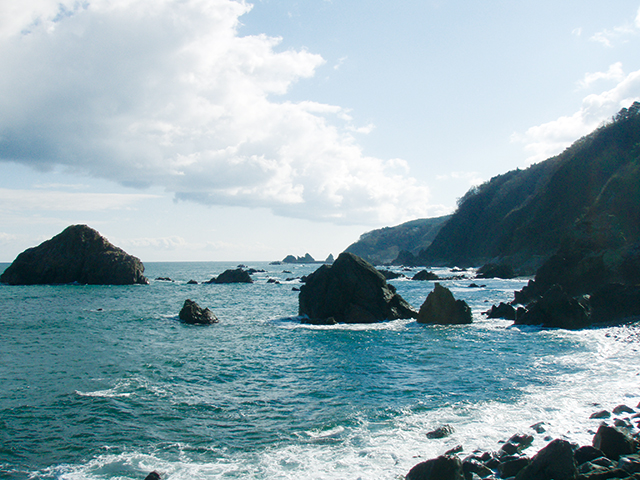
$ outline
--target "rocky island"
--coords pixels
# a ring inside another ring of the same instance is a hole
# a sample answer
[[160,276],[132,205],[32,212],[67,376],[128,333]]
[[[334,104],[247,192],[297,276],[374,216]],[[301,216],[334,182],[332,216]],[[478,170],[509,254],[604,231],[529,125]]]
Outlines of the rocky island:
[[11,285],[62,284],[118,285],[139,284],[147,284],[148,281],[144,275],[144,266],[140,260],[112,244],[95,230],[85,225],[68,226],[64,231],[36,247],[30,248],[21,253],[0,277],[0,282]]

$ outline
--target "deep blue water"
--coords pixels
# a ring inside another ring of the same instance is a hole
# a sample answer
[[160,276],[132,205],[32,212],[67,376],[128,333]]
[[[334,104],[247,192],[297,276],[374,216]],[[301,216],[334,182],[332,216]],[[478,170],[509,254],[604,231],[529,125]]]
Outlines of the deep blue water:
[[[253,262],[247,266],[267,270],[254,276],[254,285],[186,285],[189,279],[204,281],[237,264],[209,263],[146,263],[149,286],[0,286],[0,474],[3,478],[84,479],[142,479],[150,470],[159,470],[165,479],[219,478],[398,479],[416,463],[462,443],[467,453],[476,448],[497,449],[497,442],[542,420],[548,433],[536,437],[536,445],[543,445],[546,437],[563,436],[582,443],[590,442],[589,429],[598,425],[588,415],[599,408],[639,403],[638,327],[630,326],[573,332],[512,327],[508,321],[487,319],[480,313],[499,301],[508,301],[527,279],[484,281],[486,288],[470,289],[468,279],[441,282],[473,307],[474,325],[435,328],[404,319],[372,325],[318,327],[301,325],[297,317],[299,280],[285,280],[312,272],[318,265],[271,265]],[[213,310],[221,323],[209,326],[189,326],[179,323],[177,314],[187,297]],[[433,282],[391,281],[410,304],[419,307],[433,287]],[[456,429],[452,438],[428,441],[424,433],[446,422]],[[171,277],[175,282],[155,281],[156,277]],[[282,284],[267,284],[267,278],[277,278]]]

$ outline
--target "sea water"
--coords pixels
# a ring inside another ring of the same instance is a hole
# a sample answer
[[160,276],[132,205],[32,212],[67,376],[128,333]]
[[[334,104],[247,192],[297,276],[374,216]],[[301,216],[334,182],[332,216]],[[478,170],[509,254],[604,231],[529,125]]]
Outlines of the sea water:
[[[272,265],[254,262],[247,265],[263,271],[253,275],[254,284],[202,284],[237,263],[202,263],[147,263],[150,285],[118,286],[0,286],[0,477],[11,479],[142,479],[154,469],[165,479],[400,479],[415,464],[462,444],[462,457],[476,449],[497,450],[500,442],[517,432],[534,434],[533,452],[555,437],[587,445],[601,420],[588,419],[593,412],[623,404],[635,407],[639,400],[640,355],[637,325],[570,331],[513,326],[511,321],[488,319],[482,314],[493,304],[509,300],[529,279],[491,280],[454,279],[441,282],[473,309],[473,325],[428,327],[407,319],[368,325],[303,326],[297,316],[299,278],[315,270],[318,265]],[[191,326],[180,323],[177,315],[187,297],[212,310],[221,322],[208,326]],[[400,279],[390,281],[407,301],[419,309],[434,283]],[[453,426],[454,434],[443,439],[428,439],[425,433],[446,424]],[[544,433],[536,433],[530,426],[543,421]],[[439,268],[440,276],[464,275]],[[483,288],[469,288],[472,282],[484,284]]]

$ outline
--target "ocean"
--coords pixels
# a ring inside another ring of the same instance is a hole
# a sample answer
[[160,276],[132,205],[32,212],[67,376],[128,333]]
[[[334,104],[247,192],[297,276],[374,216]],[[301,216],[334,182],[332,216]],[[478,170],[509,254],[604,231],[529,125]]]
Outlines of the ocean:
[[[165,479],[400,479],[416,464],[462,444],[462,457],[477,449],[498,450],[500,442],[519,432],[535,435],[532,453],[556,437],[587,445],[601,420],[589,419],[591,413],[624,404],[634,407],[640,402],[638,325],[569,331],[512,326],[511,321],[488,319],[481,313],[501,301],[508,301],[529,279],[447,280],[440,282],[472,307],[474,324],[459,326],[425,326],[408,319],[369,325],[309,326],[297,319],[299,277],[315,270],[319,265],[271,265],[264,261],[245,264],[258,270],[252,284],[187,284],[188,280],[206,281],[239,262],[145,263],[150,285],[116,286],[0,286],[0,477],[6,479],[142,479],[154,469]],[[214,312],[221,322],[207,327],[180,324],[178,312],[187,298]],[[390,280],[406,300],[418,309],[433,288],[433,281]],[[428,439],[426,433],[446,424],[453,427],[453,435],[442,439]],[[530,426],[543,421],[544,433],[536,433]],[[440,276],[461,275],[444,269],[435,269]],[[472,282],[485,284],[484,288],[468,288]],[[154,280],[166,276],[174,281]]]

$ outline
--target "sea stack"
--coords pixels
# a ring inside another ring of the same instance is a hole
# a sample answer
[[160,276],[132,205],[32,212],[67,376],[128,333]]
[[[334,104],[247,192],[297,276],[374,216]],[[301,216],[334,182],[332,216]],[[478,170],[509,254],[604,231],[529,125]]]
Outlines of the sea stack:
[[0,282],[12,285],[61,284],[76,283],[80,284],[109,285],[147,284],[148,280],[144,276],[144,266],[140,260],[112,244],[95,230],[85,225],[74,225],[66,228],[63,232],[35,247],[30,248],[21,253],[0,277]]

